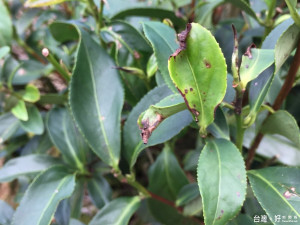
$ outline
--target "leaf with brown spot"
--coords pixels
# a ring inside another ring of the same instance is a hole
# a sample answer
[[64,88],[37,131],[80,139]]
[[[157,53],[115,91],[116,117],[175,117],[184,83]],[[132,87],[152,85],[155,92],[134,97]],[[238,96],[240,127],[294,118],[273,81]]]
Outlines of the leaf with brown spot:
[[194,116],[200,128],[200,132],[202,135],[206,135],[206,128],[214,121],[214,112],[217,105],[221,103],[225,95],[227,83],[226,79],[227,75],[226,63],[222,52],[218,44],[215,39],[209,31],[197,23],[192,23],[187,25],[187,29],[179,35],[180,40],[180,48],[170,57],[168,66],[170,75],[178,90],[183,97],[189,109]]

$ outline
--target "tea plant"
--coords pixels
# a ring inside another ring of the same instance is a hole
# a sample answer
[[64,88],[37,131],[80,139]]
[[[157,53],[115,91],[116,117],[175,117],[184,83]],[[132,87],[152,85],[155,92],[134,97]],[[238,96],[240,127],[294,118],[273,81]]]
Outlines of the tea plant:
[[0,0],[0,140],[1,144],[0,195],[0,225],[78,225],[164,224],[168,225],[199,224],[213,225],[234,224],[300,224],[300,139],[299,132],[300,110],[299,68],[300,62],[300,18],[296,0],[277,1],[273,0],[211,0],[205,1],[189,0],[123,1],[119,0],[81,1],[47,0]]

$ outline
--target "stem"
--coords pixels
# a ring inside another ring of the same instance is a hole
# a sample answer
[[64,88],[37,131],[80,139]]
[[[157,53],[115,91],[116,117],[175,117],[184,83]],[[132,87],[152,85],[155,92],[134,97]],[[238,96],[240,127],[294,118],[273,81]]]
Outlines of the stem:
[[52,64],[57,71],[67,83],[68,82],[70,81],[70,73],[68,72],[64,69],[62,67],[58,61],[56,59],[50,52],[49,55],[47,57],[48,61]]
[[231,110],[235,110],[235,107],[232,105],[228,103],[224,102],[223,101],[220,105],[222,106],[220,107],[225,107],[231,109]]
[[100,0],[100,4],[99,15],[98,17],[100,17],[98,19],[99,29],[100,31],[103,25],[103,12],[104,4],[104,0]]
[[240,151],[242,154],[243,142],[245,128],[244,130],[243,125],[243,118],[241,114],[236,114],[236,127],[237,125],[236,133],[237,131],[236,136],[236,145],[237,147]]
[[[300,65],[300,41],[299,39],[296,52],[293,58],[293,60],[289,69],[288,74],[282,87],[274,103],[272,108],[277,111],[281,106],[291,89],[292,89],[295,78]],[[253,142],[248,152],[248,156],[246,162],[246,169],[250,169],[252,161],[253,161],[256,151],[264,135],[260,133],[258,133]],[[264,120],[266,121],[268,117]]]

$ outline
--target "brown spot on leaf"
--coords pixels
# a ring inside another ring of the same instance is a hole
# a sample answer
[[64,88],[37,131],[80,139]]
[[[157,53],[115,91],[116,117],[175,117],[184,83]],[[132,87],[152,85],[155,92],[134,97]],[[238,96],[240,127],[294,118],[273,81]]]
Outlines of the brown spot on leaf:
[[293,194],[288,191],[285,191],[283,195],[286,199],[289,199],[292,195]]
[[204,61],[205,67],[207,68],[211,68],[211,65],[209,61],[205,60]]
[[247,50],[244,55],[247,56],[248,56],[249,59],[252,59],[253,57],[251,52],[251,48],[256,48],[256,46],[253,42],[247,49]]
[[141,122],[142,124],[142,128],[140,128],[141,132],[141,136],[144,144],[147,144],[150,137],[152,133],[163,120],[164,119],[161,114],[157,114],[155,122],[151,124],[149,123],[149,119],[145,120]]
[[181,51],[186,49],[186,40],[190,31],[192,27],[191,23],[188,23],[185,30],[178,34],[178,40],[180,45],[179,48],[170,56],[176,57]]
[[191,86],[190,91],[193,91],[193,88]]
[[186,95],[188,93],[188,89],[186,89],[184,91]]

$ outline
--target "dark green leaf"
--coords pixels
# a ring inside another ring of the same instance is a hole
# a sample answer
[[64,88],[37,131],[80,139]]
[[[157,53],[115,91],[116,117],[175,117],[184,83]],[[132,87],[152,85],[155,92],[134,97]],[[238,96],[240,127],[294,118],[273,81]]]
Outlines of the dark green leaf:
[[156,88],[147,93],[147,95],[141,99],[141,100],[133,109],[129,115],[126,122],[124,126],[124,143],[125,149],[124,154],[126,159],[129,163],[131,168],[133,167],[140,152],[147,147],[162,143],[170,139],[179,133],[183,128],[191,123],[192,119],[188,111],[186,110],[168,118],[153,132],[151,137],[150,137],[147,145],[144,145],[140,135],[140,131],[137,122],[139,115],[146,110],[149,106],[157,103],[166,97],[172,94],[171,90],[164,85]]
[[173,92],[177,93],[177,91],[170,77],[168,70],[168,60],[170,56],[178,47],[178,45],[176,41],[176,34],[174,30],[166,25],[162,23],[156,22],[144,22],[143,25],[144,31],[146,36],[151,43],[153,47],[158,66],[159,69],[165,82],[168,86]]
[[87,188],[90,196],[94,204],[100,209],[110,201],[112,197],[112,192],[111,188],[109,184],[103,176],[100,175],[102,174],[96,174],[93,178],[89,179],[87,183]]
[[22,128],[28,132],[30,132],[39,135],[43,133],[44,131],[44,125],[42,117],[39,111],[35,106],[32,106],[27,108],[28,116],[28,120],[26,121],[20,121],[20,124]]
[[215,119],[213,123],[207,128],[208,131],[213,134],[213,136],[217,138],[221,138],[225,139],[230,140],[230,137],[229,130],[226,118],[222,109],[223,108],[218,107],[215,112]]
[[226,224],[229,225],[254,225],[257,224],[252,221],[254,221],[253,218],[252,218],[247,215],[243,214],[239,214],[237,217],[228,223]]
[[223,225],[235,216],[241,208],[245,198],[247,182],[246,181],[246,172],[243,159],[238,149],[232,143],[227,140],[221,139],[217,139],[213,140],[209,140],[200,155],[199,159],[197,172],[198,176],[198,183],[202,199],[205,224],[218,224]]
[[95,216],[89,224],[90,225],[96,225],[103,224],[110,225],[108,224],[119,225],[127,225],[131,217],[139,207],[140,203],[140,198],[137,196],[133,197],[121,197],[116,199],[112,201],[101,209]]
[[0,116],[0,144],[7,140],[8,139],[15,133],[19,126],[19,120],[14,116],[10,113],[7,113]]
[[59,204],[55,213],[55,218],[56,222],[60,225],[69,225],[70,221],[70,213],[71,209],[70,208],[70,204],[69,199],[63,199]]
[[47,155],[42,155],[35,154],[31,155],[25,156],[15,158],[8,161],[0,170],[0,182],[8,182],[20,176],[27,175],[36,174],[52,166],[60,163],[60,161],[52,157]]
[[260,131],[264,134],[279,134],[287,138],[291,141],[299,148],[300,148],[300,141],[299,128],[296,121],[293,116],[286,111],[282,110],[280,110],[271,115],[270,115],[262,126]]
[[252,170],[248,171],[248,176],[250,183],[255,195],[262,206],[268,215],[270,220],[276,225],[281,225],[286,223],[283,220],[275,221],[275,215],[287,216],[285,217],[292,216],[293,220],[295,215],[299,221],[300,213],[300,189],[299,191],[300,183],[299,179],[300,175],[300,169],[298,168],[273,167],[259,170]]
[[223,99],[225,95],[227,83],[226,79],[227,75],[226,65],[224,57],[218,44],[210,32],[200,25],[195,23],[187,24],[186,30],[179,34],[180,44],[180,48],[169,58],[169,71],[172,79],[181,94],[184,98],[189,109],[194,116],[200,128],[200,132],[202,135],[206,135],[206,128],[214,121],[214,112],[215,108]]
[[71,211],[71,217],[79,219],[81,216],[81,210],[83,205],[83,201],[85,189],[85,180],[81,178],[82,179],[77,179],[75,189],[70,199]]
[[10,46],[11,42],[13,38],[13,31],[11,17],[9,12],[4,3],[5,0],[0,0],[0,45],[1,47],[6,45]]
[[47,117],[47,127],[49,135],[51,139],[54,144],[60,151],[66,160],[70,165],[79,169],[82,171],[84,170],[84,165],[86,161],[86,156],[89,149],[80,133],[79,132],[69,112],[66,108],[53,108],[49,113]]
[[67,168],[63,166],[56,166],[47,170],[38,176],[29,187],[21,201],[20,205],[17,209],[13,219],[12,225],[41,225],[50,224],[50,222],[59,202],[64,199],[70,197],[74,189],[75,185],[75,175],[67,173]]
[[10,51],[10,47],[6,46],[2,46],[4,47],[0,47],[0,59],[1,59],[7,55]]
[[179,192],[177,196],[176,203],[177,206],[181,206],[186,204],[200,196],[199,188],[197,183],[191,183],[182,187]]

